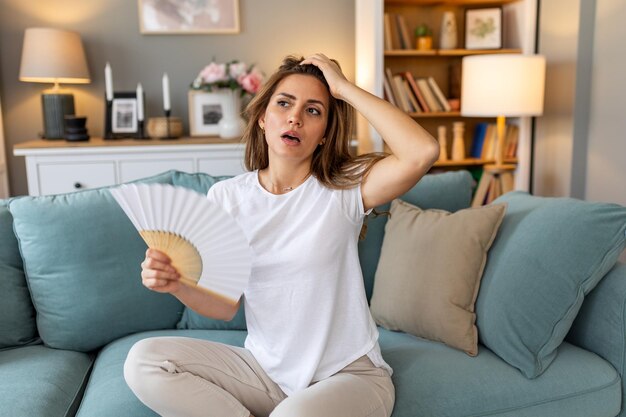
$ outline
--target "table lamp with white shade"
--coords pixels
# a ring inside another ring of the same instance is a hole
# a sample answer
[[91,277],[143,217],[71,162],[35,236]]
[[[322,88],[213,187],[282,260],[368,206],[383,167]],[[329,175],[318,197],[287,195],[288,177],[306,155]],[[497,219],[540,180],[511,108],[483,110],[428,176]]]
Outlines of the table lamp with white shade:
[[543,110],[545,75],[545,57],[537,55],[496,54],[492,55],[477,55],[464,57],[462,63],[461,115],[465,117],[497,117],[497,134],[495,164],[485,165],[482,177],[472,206],[480,205],[491,180],[498,181],[498,193],[504,193],[513,190],[513,180],[512,173],[517,166],[504,163],[505,117],[521,117],[542,115]]
[[25,30],[19,77],[20,81],[28,82],[53,83],[54,87],[42,92],[42,103],[44,123],[44,137],[48,139],[64,138],[64,116],[74,114],[74,99],[72,93],[59,88],[59,83],[85,84],[90,82],[90,76],[80,35],[76,32],[52,28],[30,28]]

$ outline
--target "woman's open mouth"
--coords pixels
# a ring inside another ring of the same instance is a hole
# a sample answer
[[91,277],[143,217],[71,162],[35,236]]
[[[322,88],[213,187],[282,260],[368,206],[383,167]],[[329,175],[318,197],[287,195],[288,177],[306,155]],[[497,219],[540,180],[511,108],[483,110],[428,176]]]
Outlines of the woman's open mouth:
[[281,137],[284,141],[286,141],[289,143],[300,143],[300,139],[299,135],[295,132],[291,131],[287,131],[282,134]]

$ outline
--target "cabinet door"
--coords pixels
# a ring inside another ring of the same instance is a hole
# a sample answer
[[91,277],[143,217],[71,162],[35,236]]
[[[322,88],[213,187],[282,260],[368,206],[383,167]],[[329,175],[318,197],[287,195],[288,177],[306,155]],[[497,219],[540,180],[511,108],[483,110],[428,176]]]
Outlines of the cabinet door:
[[65,163],[50,164],[42,163],[38,165],[37,173],[38,173],[40,188],[40,194],[44,195],[66,193],[84,189],[94,188],[111,185],[115,184],[115,163],[112,161],[99,161],[97,162]]
[[232,176],[240,174],[245,172],[243,161],[241,156],[234,156],[232,157],[208,158],[200,158],[198,161],[198,165],[199,171],[214,176],[230,175]]
[[119,162],[120,178],[120,182],[123,183],[159,174],[172,169],[192,173],[193,171],[193,158],[182,158],[180,159],[144,160],[127,161],[123,160]]

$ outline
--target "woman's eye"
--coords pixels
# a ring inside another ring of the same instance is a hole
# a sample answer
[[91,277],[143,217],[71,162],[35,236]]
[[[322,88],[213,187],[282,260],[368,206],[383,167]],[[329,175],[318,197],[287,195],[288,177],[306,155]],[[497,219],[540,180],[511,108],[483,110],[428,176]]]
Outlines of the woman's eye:
[[289,103],[285,100],[278,100],[277,103],[278,106],[284,107],[288,106]]
[[308,112],[314,115],[320,115],[321,113],[318,109],[314,108],[310,108],[309,107]]

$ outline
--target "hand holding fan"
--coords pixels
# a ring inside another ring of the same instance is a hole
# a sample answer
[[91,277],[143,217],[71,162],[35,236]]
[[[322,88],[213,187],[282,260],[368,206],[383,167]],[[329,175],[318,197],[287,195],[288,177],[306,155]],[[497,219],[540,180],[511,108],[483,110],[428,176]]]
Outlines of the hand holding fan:
[[202,289],[220,297],[231,304],[236,304],[248,283],[251,267],[251,249],[242,229],[228,213],[202,195],[188,189],[165,184],[127,184],[110,190],[112,195],[131,221],[149,247],[163,252],[170,257],[172,264],[180,274],[182,283]]

